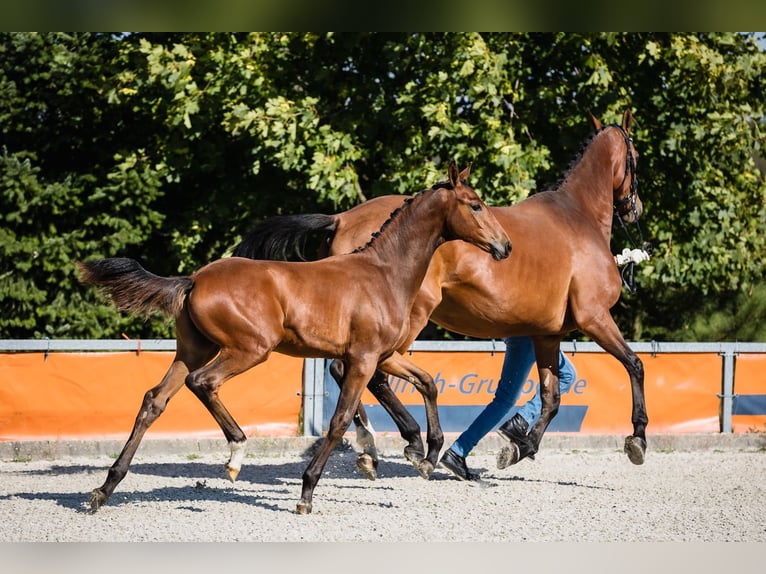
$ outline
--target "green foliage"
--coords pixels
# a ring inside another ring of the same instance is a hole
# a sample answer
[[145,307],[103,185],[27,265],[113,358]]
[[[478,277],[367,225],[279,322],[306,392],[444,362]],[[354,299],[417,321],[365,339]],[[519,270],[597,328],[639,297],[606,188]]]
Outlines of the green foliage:
[[[226,253],[255,221],[274,214],[340,210],[383,193],[413,193],[444,178],[448,158],[472,165],[471,180],[489,204],[510,204],[556,181],[589,135],[588,109],[606,122],[617,121],[626,106],[635,112],[634,141],[639,154],[639,192],[645,204],[643,231],[654,247],[653,259],[637,268],[638,294],[624,295],[614,312],[628,339],[748,338],[764,341],[764,333],[751,325],[766,306],[762,296],[766,244],[765,181],[760,165],[764,141],[763,56],[753,34],[547,33],[325,33],[272,33],[62,34],[0,33],[0,243],[0,337],[132,337],[173,336],[171,323],[123,317],[76,281],[74,260],[116,255],[135,257],[156,274],[185,274]],[[620,252],[628,240],[617,230],[613,247]]]

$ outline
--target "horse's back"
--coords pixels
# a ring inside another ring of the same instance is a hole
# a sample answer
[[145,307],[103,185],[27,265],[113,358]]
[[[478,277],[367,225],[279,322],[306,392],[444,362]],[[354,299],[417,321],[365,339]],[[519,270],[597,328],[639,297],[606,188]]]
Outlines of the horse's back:
[[332,242],[330,254],[338,254],[349,253],[369,242],[373,233],[379,230],[381,226],[390,216],[392,212],[401,207],[409,196],[401,195],[387,195],[374,198],[336,215],[337,228]]
[[194,286],[190,295],[189,313],[196,326],[207,337],[221,346],[240,346],[245,339],[261,339],[259,346],[273,349],[280,353],[297,356],[334,357],[344,354],[352,332],[359,329],[361,321],[377,321],[386,324],[377,317],[380,305],[375,287],[384,281],[385,275],[374,265],[365,264],[363,254],[331,256],[318,261],[294,262],[254,260],[240,257],[228,257],[210,263],[193,275]]
[[504,261],[495,262],[472,246],[459,242],[446,243],[437,250],[423,289],[441,290],[441,301],[431,315],[432,320],[445,328],[470,336],[500,338],[516,334],[553,333],[572,329],[569,307],[573,288],[584,291],[588,286],[598,293],[614,281],[615,266],[610,251],[602,245],[592,228],[574,220],[566,199],[545,191],[512,206],[492,208],[495,216],[505,229],[513,245],[512,255]]

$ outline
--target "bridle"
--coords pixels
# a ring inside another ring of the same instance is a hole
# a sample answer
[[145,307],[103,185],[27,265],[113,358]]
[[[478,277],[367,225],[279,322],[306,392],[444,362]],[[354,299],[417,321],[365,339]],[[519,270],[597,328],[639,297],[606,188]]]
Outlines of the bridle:
[[[623,198],[613,202],[614,218],[618,220],[621,226],[633,248],[639,248],[651,254],[651,245],[644,241],[643,234],[640,226],[636,203],[638,180],[636,174],[636,163],[632,151],[632,139],[620,125],[609,124],[618,129],[626,145],[626,156],[624,177],[617,189],[622,189],[628,177],[630,177],[630,192]],[[634,276],[634,262],[631,261],[625,265],[621,273],[623,284],[631,295],[636,292]],[[623,219],[623,213],[633,212],[633,217],[639,239],[638,243],[631,235]]]
[[638,182],[636,174],[636,166],[635,159],[632,152],[632,140],[622,127],[616,124],[611,125],[618,129],[624,140],[626,145],[626,157],[624,177],[617,189],[622,189],[628,177],[630,176],[630,192],[623,198],[614,202],[613,204],[615,215],[621,219],[623,214],[629,211],[622,208],[629,204],[629,210],[632,211],[634,216],[634,221],[638,222],[638,215],[636,205]]

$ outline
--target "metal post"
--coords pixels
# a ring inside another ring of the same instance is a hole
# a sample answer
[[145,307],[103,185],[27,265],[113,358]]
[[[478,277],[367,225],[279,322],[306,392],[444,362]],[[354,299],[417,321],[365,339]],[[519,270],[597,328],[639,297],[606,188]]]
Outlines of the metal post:
[[325,371],[324,359],[305,359],[304,364],[303,395],[303,436],[322,436],[323,409],[324,383],[324,369]]
[[733,403],[734,393],[734,363],[736,353],[731,350],[722,351],[723,361],[722,402],[722,411],[721,415],[722,421],[722,433],[732,433],[733,429],[732,422]]

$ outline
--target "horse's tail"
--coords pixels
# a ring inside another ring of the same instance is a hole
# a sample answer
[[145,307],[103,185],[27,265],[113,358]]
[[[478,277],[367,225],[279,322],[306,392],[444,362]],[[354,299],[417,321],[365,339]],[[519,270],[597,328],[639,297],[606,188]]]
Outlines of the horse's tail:
[[295,257],[303,261],[307,260],[305,252],[306,241],[309,236],[320,232],[324,233],[324,243],[330,240],[337,227],[336,216],[321,214],[299,214],[293,215],[271,217],[261,222],[246,234],[242,240],[234,249],[232,255],[251,259],[274,260],[288,260]]
[[155,275],[147,271],[135,260],[126,258],[108,258],[86,262],[76,262],[80,273],[80,281],[85,284],[93,285],[109,297],[119,310],[137,314],[142,313],[148,316],[152,310],[158,310],[168,316],[175,317],[180,312],[187,294],[193,285],[193,280],[187,276],[166,278]]

